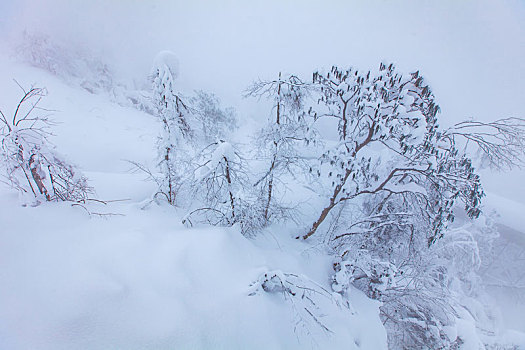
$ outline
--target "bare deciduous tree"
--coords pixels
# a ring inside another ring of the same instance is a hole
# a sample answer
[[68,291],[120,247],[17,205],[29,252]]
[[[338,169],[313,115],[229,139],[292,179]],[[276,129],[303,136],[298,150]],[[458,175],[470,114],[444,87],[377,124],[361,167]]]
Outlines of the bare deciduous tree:
[[246,92],[246,96],[272,99],[274,113],[267,123],[257,135],[256,144],[258,155],[267,160],[269,164],[265,173],[256,181],[255,186],[261,186],[261,201],[264,201],[262,214],[266,224],[270,222],[273,216],[283,212],[282,208],[274,194],[276,186],[284,173],[294,174],[294,170],[304,171],[307,167],[305,147],[310,143],[314,143],[316,135],[307,123],[306,114],[303,110],[305,98],[309,95],[310,86],[302,81],[298,77],[293,75],[283,78],[280,72],[278,79],[271,81],[256,81]]
[[18,103],[12,117],[8,118],[1,110],[0,117],[1,126],[0,130],[2,158],[6,171],[6,177],[10,185],[24,193],[31,193],[35,198],[47,201],[85,201],[92,190],[88,185],[85,177],[73,166],[54,150],[48,140],[50,124],[49,111],[39,106],[42,99],[47,93],[46,89],[35,87],[26,90],[17,83],[24,94]]
[[378,75],[374,76],[369,72],[363,74],[354,69],[342,70],[335,67],[327,74],[315,73],[313,81],[321,92],[318,109],[310,111],[314,118],[335,118],[338,122],[339,143],[323,155],[322,160],[327,168],[328,177],[333,179],[329,201],[303,238],[306,239],[314,234],[337,205],[364,196],[390,194],[402,194],[422,199],[429,219],[433,222],[429,245],[439,237],[440,232],[453,217],[452,207],[457,199],[462,199],[469,217],[477,217],[479,213],[480,199],[483,195],[478,177],[474,172],[470,159],[465,154],[460,154],[452,143],[444,147],[437,123],[437,114],[439,110],[431,91],[417,71],[406,77],[396,72],[394,66],[381,64]]

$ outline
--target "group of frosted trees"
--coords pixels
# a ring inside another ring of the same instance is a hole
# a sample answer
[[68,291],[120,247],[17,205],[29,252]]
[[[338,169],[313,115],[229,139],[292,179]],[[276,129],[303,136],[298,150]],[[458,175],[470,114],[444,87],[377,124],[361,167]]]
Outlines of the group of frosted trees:
[[275,100],[275,114],[270,122],[257,134],[256,159],[269,161],[262,174],[250,171],[248,156],[241,154],[239,148],[230,142],[231,132],[236,126],[236,118],[232,109],[223,109],[213,94],[197,91],[193,97],[185,97],[177,89],[174,83],[177,73],[173,58],[167,53],[162,53],[156,58],[152,76],[154,102],[157,116],[161,122],[162,131],[158,141],[158,163],[160,175],[154,176],[159,187],[155,199],[163,198],[170,204],[188,209],[183,221],[190,225],[200,222],[206,222],[213,225],[230,226],[238,224],[244,234],[250,235],[269,224],[272,220],[282,218],[286,215],[286,210],[274,195],[275,187],[278,187],[281,175],[300,163],[301,154],[295,149],[302,141],[307,141],[307,122],[299,112],[302,106],[303,83],[295,77],[285,80],[255,84],[251,93],[255,95],[264,95]]
[[[159,142],[160,158],[164,182],[158,191],[172,204],[190,208],[183,221],[189,223],[202,222],[225,226],[239,225],[243,234],[252,235],[266,226],[281,221],[292,221],[300,217],[297,239],[317,241],[324,245],[334,256],[332,289],[345,296],[351,286],[359,288],[372,298],[382,300],[381,317],[388,330],[390,345],[394,348],[451,348],[459,346],[463,340],[450,330],[465,311],[475,313],[460,302],[458,296],[475,297],[476,276],[466,271],[477,271],[481,254],[489,254],[491,240],[496,236],[488,218],[483,215],[483,225],[471,223],[468,230],[452,226],[459,208],[467,219],[479,219],[484,194],[471,157],[481,156],[485,163],[499,168],[519,165],[523,155],[525,137],[523,120],[510,118],[489,122],[465,121],[443,130],[438,124],[439,108],[430,89],[418,71],[404,76],[391,65],[381,64],[376,73],[334,67],[328,72],[314,72],[312,80],[307,82],[294,75],[278,75],[276,80],[258,80],[246,90],[246,97],[263,98],[271,102],[267,121],[254,136],[251,147],[238,147],[228,141],[228,132],[234,125],[233,114],[222,111],[213,96],[200,94],[185,103],[173,84],[174,75],[161,66],[156,68],[154,81],[158,110],[164,129]],[[298,188],[310,193],[310,207],[284,197]],[[283,277],[278,282],[284,291],[287,282]],[[311,217],[312,223],[305,222],[303,217]],[[307,210],[307,215],[301,216],[300,210]]]
[[[351,69],[341,70],[334,66],[329,73],[314,73],[312,83],[306,83],[294,75],[284,77],[280,74],[276,81],[257,81],[247,91],[247,96],[266,97],[272,101],[272,111],[267,123],[255,135],[251,154],[241,154],[238,148],[228,141],[228,132],[236,126],[232,110],[222,110],[213,95],[201,92],[187,99],[177,92],[174,82],[176,73],[165,60],[158,60],[153,73],[153,95],[158,116],[163,128],[158,144],[160,177],[157,196],[162,196],[172,205],[191,206],[186,195],[180,198],[180,194],[191,194],[191,199],[200,198],[201,203],[191,213],[209,211],[214,224],[232,225],[236,223],[248,225],[247,220],[258,220],[261,227],[286,217],[291,203],[283,203],[281,194],[291,181],[322,184],[316,194],[327,199],[314,221],[301,238],[308,239],[325,226],[333,227],[333,219],[342,215],[351,202],[359,202],[364,209],[368,202],[377,202],[367,215],[371,217],[382,216],[381,227],[390,222],[403,223],[407,215],[417,213],[418,220],[428,225],[426,241],[428,246],[435,242],[454,217],[453,207],[460,202],[469,218],[478,218],[483,194],[480,182],[468,154],[458,148],[458,138],[476,134],[474,122],[464,131],[461,126],[441,131],[436,121],[439,109],[430,90],[418,72],[405,76],[397,73],[392,65],[382,65],[376,75]],[[522,134],[517,134],[514,139],[498,139],[499,145],[488,139],[478,139],[479,145],[503,148],[511,154],[521,151]],[[328,119],[335,120],[337,139],[323,139],[317,129],[319,124],[325,133]],[[344,240],[353,234],[350,227],[336,233],[333,239]],[[362,229],[372,222],[351,222],[352,229]],[[483,123],[478,126],[490,129],[503,122]],[[254,162],[260,162],[257,172],[250,168]],[[387,209],[395,203],[397,210]],[[520,161],[516,155],[512,162]]]
[[[252,138],[251,145],[240,146],[231,141],[236,122],[234,110],[222,108],[214,94],[198,91],[191,96],[183,95],[177,85],[177,66],[172,54],[165,52],[157,56],[151,76],[151,111],[160,122],[161,130],[158,140],[157,170],[151,170],[137,163],[158,185],[154,201],[164,201],[185,211],[183,222],[190,225],[238,226],[244,235],[254,235],[270,224],[294,222],[298,240],[312,240],[323,245],[333,257],[332,290],[345,297],[352,286],[381,301],[381,317],[387,328],[392,348],[452,348],[461,344],[462,338],[449,330],[466,308],[456,296],[475,297],[475,277],[467,272],[478,269],[480,256],[489,253],[491,240],[495,235],[489,219],[480,212],[484,194],[471,156],[477,155],[485,163],[500,169],[520,165],[525,147],[525,125],[523,120],[510,118],[490,122],[464,121],[446,129],[438,126],[439,108],[429,87],[419,73],[400,74],[393,65],[381,64],[376,72],[334,67],[329,72],[315,72],[308,82],[294,75],[278,74],[276,80],[258,80],[246,90],[246,96],[266,101],[268,119]],[[30,89],[23,97],[13,117],[0,114],[3,159],[6,166],[6,177],[13,186],[42,200],[85,201],[91,191],[85,180],[53,150],[46,146],[46,118],[34,114],[44,90]],[[285,290],[287,274],[261,281],[262,290]],[[465,218],[476,219],[467,230],[452,224],[460,208]],[[281,289],[264,287],[278,280]],[[303,196],[288,196],[295,191],[305,192]]]
[[238,193],[244,186],[243,162],[238,153],[230,143],[225,141],[236,124],[234,110],[221,108],[217,99],[213,94],[197,91],[193,97],[186,98],[176,90],[175,81],[177,74],[175,58],[168,52],[162,52],[156,59],[152,74],[154,108],[162,126],[162,131],[158,141],[158,165],[160,172],[155,178],[159,186],[155,197],[165,199],[170,205],[191,207],[183,221],[191,225],[196,221],[202,221],[215,225],[231,226],[237,223],[243,224],[242,213],[244,203]]

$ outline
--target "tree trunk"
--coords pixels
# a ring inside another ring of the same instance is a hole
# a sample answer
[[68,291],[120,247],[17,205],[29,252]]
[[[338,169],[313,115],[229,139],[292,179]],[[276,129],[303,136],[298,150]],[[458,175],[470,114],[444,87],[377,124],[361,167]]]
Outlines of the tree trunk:
[[35,182],[40,193],[44,195],[47,201],[48,201],[52,200],[43,182],[43,180],[38,171],[34,158],[35,158],[35,154],[32,154],[29,160],[29,165],[28,163],[33,178]]
[[225,161],[225,173],[228,184],[228,189],[230,200],[232,218],[233,222],[235,218],[235,210],[234,197],[231,188],[232,181],[231,180],[230,172],[228,160],[226,157],[223,157]]
[[[265,208],[264,215],[265,223],[268,223],[269,217],[269,210],[271,202],[272,197],[273,185],[273,172],[275,167],[276,161],[276,155],[274,152],[274,155],[272,163],[269,171],[268,192],[267,202]],[[274,141],[274,143],[277,149],[277,145]]]
[[171,173],[170,159],[169,154],[171,150],[171,148],[170,147],[166,147],[166,151],[164,159],[165,159],[166,163],[168,182],[168,200],[169,204],[173,205],[174,203],[174,197],[172,180]]
[[268,184],[268,193],[267,202],[265,208],[264,214],[265,224],[267,224],[269,220],[269,210],[272,196],[273,182],[273,174],[270,174],[270,178]]
[[[328,206],[323,209],[319,218],[315,221],[310,230],[307,234],[302,237],[303,239],[307,239],[316,232],[318,228],[326,218],[335,205],[338,203],[337,198],[351,173],[351,171],[347,168],[345,172],[345,175],[339,184],[335,188],[332,197],[330,198],[330,202]],[[375,127],[375,121],[369,128],[367,137],[361,144],[357,144],[355,150],[352,152],[351,157],[353,160],[359,151],[371,142],[374,133]],[[382,188],[387,181],[393,176],[393,172],[387,179],[380,187]]]
[[[269,172],[268,191],[268,195],[267,202],[265,207],[264,214],[265,224],[267,224],[269,220],[269,210],[271,202],[272,197],[273,185],[273,172],[275,168],[276,160],[278,149],[278,145],[276,141],[274,141],[275,151],[273,157],[272,163]],[[276,120],[276,124],[280,126],[280,115],[281,93],[281,72],[279,72],[279,80],[277,94]]]
[[310,230],[307,234],[301,238],[306,239],[313,235],[326,218],[330,212],[337,203],[337,198],[339,195],[351,172],[347,169],[343,178],[339,184],[335,188],[332,197],[330,198],[330,202],[328,206],[323,209],[319,218],[315,221]]

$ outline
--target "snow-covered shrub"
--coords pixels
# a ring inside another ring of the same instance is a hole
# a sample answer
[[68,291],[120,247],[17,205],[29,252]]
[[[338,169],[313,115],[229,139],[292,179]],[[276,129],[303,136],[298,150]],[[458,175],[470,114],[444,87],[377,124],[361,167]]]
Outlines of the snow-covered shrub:
[[395,287],[395,280],[397,269],[395,266],[387,261],[382,261],[372,258],[369,251],[365,250],[358,250],[351,253],[348,251],[344,259],[338,258],[334,265],[335,275],[334,273],[332,288],[336,292],[344,294],[350,285],[354,285],[360,289],[365,290],[370,297],[374,299],[380,299],[384,292],[389,288]]
[[332,289],[344,296],[350,284],[366,293],[368,297],[379,300],[383,303],[380,309],[382,319],[388,331],[389,346],[393,349],[414,348],[438,349],[450,344],[456,340],[447,338],[444,328],[454,323],[454,318],[448,318],[453,310],[448,296],[445,270],[442,265],[433,263],[429,255],[425,227],[429,229],[430,225],[423,220],[418,220],[419,215],[414,215],[414,208],[393,194],[390,198],[378,195],[362,203],[360,207],[350,207],[353,215],[348,217],[344,210],[339,220],[343,221],[346,216],[353,220],[345,224],[340,223],[337,231],[332,234],[330,243],[336,254]]
[[19,57],[24,61],[36,67],[41,68],[55,75],[60,75],[64,70],[69,70],[70,62],[69,55],[67,55],[56,45],[51,43],[48,37],[41,35],[31,34],[24,32],[16,51]]
[[[492,311],[480,305],[485,296],[479,274],[481,259],[491,254],[493,240],[497,236],[490,220],[483,216],[474,222],[445,230],[443,237],[428,247],[426,233],[431,224],[419,219],[421,215],[409,215],[414,211],[394,197],[389,199],[379,197],[362,205],[363,217],[359,220],[354,206],[354,222],[345,233],[331,237],[331,244],[336,253],[332,289],[344,296],[350,285],[362,290],[371,298],[381,300],[380,315],[387,329],[390,347],[394,349],[402,348],[449,349],[462,343],[467,336],[459,331],[458,319],[468,323],[480,334],[494,332],[495,326]],[[383,211],[372,215],[365,215],[380,206]]]
[[381,301],[380,314],[388,332],[389,347],[393,349],[407,349],[411,348],[432,349],[447,348],[459,340],[448,338],[447,327],[454,327],[455,320],[453,302],[447,287],[448,277],[446,268],[440,264],[433,263],[424,256],[416,253],[410,257],[400,256],[393,254],[397,259],[404,259],[398,262],[392,257],[380,258],[374,246],[369,246],[364,249],[353,251],[349,249],[344,253],[342,258],[336,258],[334,265],[333,290],[345,296],[350,285],[362,290],[371,298]]
[[294,321],[294,331],[299,335],[304,335],[311,336],[315,329],[319,329],[327,333],[333,333],[330,329],[323,321],[323,305],[327,302],[341,308],[346,308],[350,312],[348,304],[342,303],[340,298],[313,281],[306,277],[291,273],[285,273],[279,270],[275,270],[262,273],[258,280],[251,284],[248,296],[252,296],[259,295],[263,293],[275,294],[279,294],[291,304]]
[[1,162],[6,171],[5,176],[9,184],[23,193],[33,195],[38,202],[45,201],[85,201],[92,190],[88,185],[85,177],[73,166],[66,161],[64,157],[57,153],[48,140],[50,121],[46,115],[38,115],[43,110],[38,106],[41,100],[47,93],[43,88],[33,87],[27,91],[22,88],[23,94],[11,118],[0,111]]

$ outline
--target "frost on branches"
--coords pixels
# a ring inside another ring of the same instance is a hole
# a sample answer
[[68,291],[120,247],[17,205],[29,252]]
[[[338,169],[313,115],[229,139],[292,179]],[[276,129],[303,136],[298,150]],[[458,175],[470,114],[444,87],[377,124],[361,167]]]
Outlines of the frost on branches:
[[4,176],[9,184],[24,194],[32,195],[38,204],[43,201],[68,201],[81,202],[87,199],[92,190],[88,185],[86,179],[75,167],[70,164],[58,153],[54,149],[47,139],[49,132],[50,121],[45,113],[50,112],[38,106],[40,101],[47,93],[45,89],[33,87],[26,91],[19,85],[24,95],[19,101],[11,118],[0,111],[1,162],[5,170]]
[[135,164],[142,170],[146,171],[157,183],[159,187],[156,197],[160,195],[173,205],[177,204],[178,195],[186,190],[190,191],[193,180],[193,174],[198,165],[196,161],[201,155],[195,153],[195,150],[206,146],[210,146],[231,132],[236,127],[236,117],[232,108],[222,109],[218,100],[213,94],[202,91],[197,91],[195,96],[187,99],[176,89],[175,80],[178,75],[178,62],[174,54],[165,50],[156,56],[152,72],[152,94],[157,116],[162,124],[162,131],[158,141],[158,166],[162,176],[156,176],[142,166]]
[[349,305],[342,302],[338,294],[330,292],[320,285],[305,276],[275,270],[265,272],[254,282],[250,285],[249,296],[257,296],[265,293],[281,295],[283,299],[287,301],[291,308],[294,325],[294,332],[299,336],[307,337],[311,339],[315,339],[315,333],[321,332],[327,335],[334,333],[327,324],[323,321],[325,310],[335,307],[348,312],[352,312]]
[[192,220],[203,221],[216,226],[232,226],[239,223],[243,235],[248,233],[259,226],[259,219],[251,214],[255,203],[249,202],[249,195],[244,192],[248,185],[247,169],[244,160],[229,142],[219,140],[218,142],[210,145],[201,152],[200,164],[196,169],[191,192],[196,208],[190,211],[183,219],[183,223],[193,224]]
[[469,217],[474,218],[480,215],[480,200],[483,195],[478,175],[474,173],[470,159],[445,140],[439,131],[436,116],[439,110],[431,91],[417,71],[406,77],[396,72],[394,66],[381,64],[378,75],[373,76],[371,72],[361,73],[355,69],[341,70],[334,66],[329,74],[315,73],[313,80],[321,93],[317,108],[310,111],[314,118],[333,118],[337,120],[339,140],[337,145],[323,154],[324,173],[331,181],[332,190],[328,197],[328,203],[303,238],[306,239],[315,234],[334,208],[365,196],[384,196],[404,203],[421,207],[426,220],[432,224],[427,238],[429,246],[436,240],[447,223],[453,220],[453,205],[457,200],[461,200]]
[[[525,124],[522,119],[508,118],[490,122],[464,121],[444,130],[438,126],[439,107],[430,88],[418,72],[402,75],[393,65],[381,64],[376,73],[333,67],[330,72],[316,72],[308,83],[294,75],[280,75],[274,80],[259,80],[246,90],[246,96],[269,99],[273,104],[269,119],[254,136],[251,157],[244,157],[246,150],[228,139],[237,122],[233,110],[222,108],[214,94],[198,91],[192,97],[184,98],[175,85],[179,67],[172,53],[163,52],[156,58],[152,76],[152,98],[162,130],[158,145],[160,176],[149,173],[160,185],[157,195],[187,211],[182,223],[192,226],[201,223],[219,226],[238,226],[243,234],[249,236],[278,221],[287,224],[304,214],[313,221],[306,230],[299,222],[303,239],[312,239],[333,255],[333,270],[330,277],[332,291],[328,292],[306,277],[274,271],[265,273],[252,287],[252,294],[279,294],[289,301],[299,321],[295,324],[307,333],[316,327],[330,333],[320,317],[330,303],[345,305],[351,287],[357,288],[373,299],[381,300],[380,315],[387,330],[390,348],[458,349],[468,336],[458,324],[468,324],[473,334],[491,333],[493,320],[490,310],[479,306],[484,296],[478,273],[485,256],[490,256],[495,232],[487,216],[481,213],[481,200],[484,195],[472,156],[479,150],[483,162],[497,168],[506,168],[521,164],[525,148]],[[307,188],[314,195],[301,202],[287,195],[299,188]]]
[[214,94],[200,90],[198,90],[190,100],[193,112],[198,125],[196,129],[198,134],[197,137],[203,143],[207,145],[216,142],[221,139],[226,139],[237,126],[237,122],[235,112],[233,108],[221,108],[219,100]]
[[175,80],[178,75],[178,64],[174,54],[164,51],[156,56],[152,72],[152,78],[153,98],[156,109],[156,114],[162,124],[162,131],[158,141],[158,165],[163,176],[156,179],[159,186],[157,195],[163,195],[170,204],[175,205],[178,191],[182,185],[183,177],[187,171],[189,159],[187,150],[187,146],[193,140],[193,131],[189,124],[190,109],[175,90]]
[[466,147],[459,141],[465,138],[476,144],[490,158],[502,151],[507,157],[499,157],[505,165],[516,164],[524,149],[520,145],[524,135],[523,121],[506,119],[482,125],[476,122],[460,123],[451,129],[440,130],[437,121],[438,108],[430,89],[417,71],[406,77],[396,72],[394,66],[381,64],[378,75],[334,68],[327,74],[315,73],[313,81],[321,91],[317,106],[310,111],[315,119],[331,118],[337,120],[338,142],[321,156],[320,180],[329,184],[328,203],[304,237],[321,236],[335,254],[332,290],[344,295],[351,284],[372,298],[382,300],[381,316],[387,328],[390,348],[455,349],[463,343],[465,335],[458,331],[457,320],[467,320],[475,328],[485,328],[490,311],[472,309],[473,299],[482,295],[477,274],[479,268],[480,246],[490,247],[491,230],[489,226],[463,228],[453,227],[455,211],[461,213],[460,203],[467,220],[479,218],[481,214],[481,200],[484,194]]
[[[512,167],[521,163],[524,151],[525,125],[521,119],[509,118],[487,123],[465,121],[443,131],[438,124],[439,108],[429,87],[418,72],[405,75],[398,73],[393,65],[381,64],[376,73],[334,67],[327,73],[316,72],[308,84],[294,75],[280,76],[275,80],[259,80],[247,89],[246,96],[269,99],[272,103],[270,119],[255,135],[253,159],[243,158],[241,148],[228,141],[228,134],[235,124],[233,111],[220,109],[217,97],[200,91],[186,103],[174,89],[176,71],[173,57],[165,53],[157,61],[154,73],[154,93],[158,115],[164,128],[160,144],[162,178],[161,191],[172,205],[178,194],[188,213],[182,221],[187,224],[204,223],[221,226],[239,226],[243,234],[250,236],[276,221],[294,221],[289,208],[310,210],[320,207],[308,229],[299,238],[316,238],[333,256],[332,291],[344,301],[351,286],[382,302],[380,315],[388,331],[388,341],[391,348],[417,348],[440,349],[459,348],[468,336],[458,324],[468,324],[473,334],[490,333],[494,322],[491,311],[479,306],[484,294],[479,281],[479,269],[484,256],[490,256],[494,230],[481,212],[481,200],[484,195],[472,158],[475,151],[481,152],[483,161],[498,168]],[[304,278],[275,271],[266,273],[254,285],[254,293],[279,293],[289,300],[304,328],[325,327],[318,316],[323,309],[321,300],[335,301],[335,297]],[[303,203],[284,202],[290,183],[308,188],[323,202]],[[465,227],[454,221],[456,215],[464,216]],[[338,135],[334,140],[320,135]]]
[[281,199],[275,195],[284,192],[284,187],[282,183],[282,176],[287,173],[293,176],[295,172],[302,173],[308,168],[307,155],[305,151],[305,147],[316,141],[316,133],[310,128],[304,108],[305,99],[309,96],[309,85],[293,75],[283,78],[280,72],[278,79],[273,81],[256,81],[247,91],[246,96],[257,97],[264,97],[273,100],[273,113],[264,127],[257,133],[255,145],[258,158],[265,160],[267,164],[266,172],[256,181],[255,186],[259,187],[259,195],[265,224],[286,217],[286,207],[281,203]]
[[[498,236],[489,217],[481,216],[479,220],[449,229],[445,232],[444,237],[427,249],[424,237],[418,232],[423,228],[416,226],[406,230],[392,226],[380,233],[389,237],[384,240],[379,233],[372,235],[369,231],[354,235],[345,245],[334,262],[333,290],[345,296],[350,285],[358,288],[374,299],[381,300],[380,315],[387,329],[390,348],[450,349],[455,348],[464,342],[465,337],[472,339],[472,335],[465,334],[462,328],[458,326],[458,321],[469,325],[475,335],[478,328],[480,334],[494,334],[496,328],[494,315],[490,309],[482,304],[485,296],[480,279],[481,260],[492,254],[492,242]],[[478,335],[478,341],[481,345],[484,339]]]

